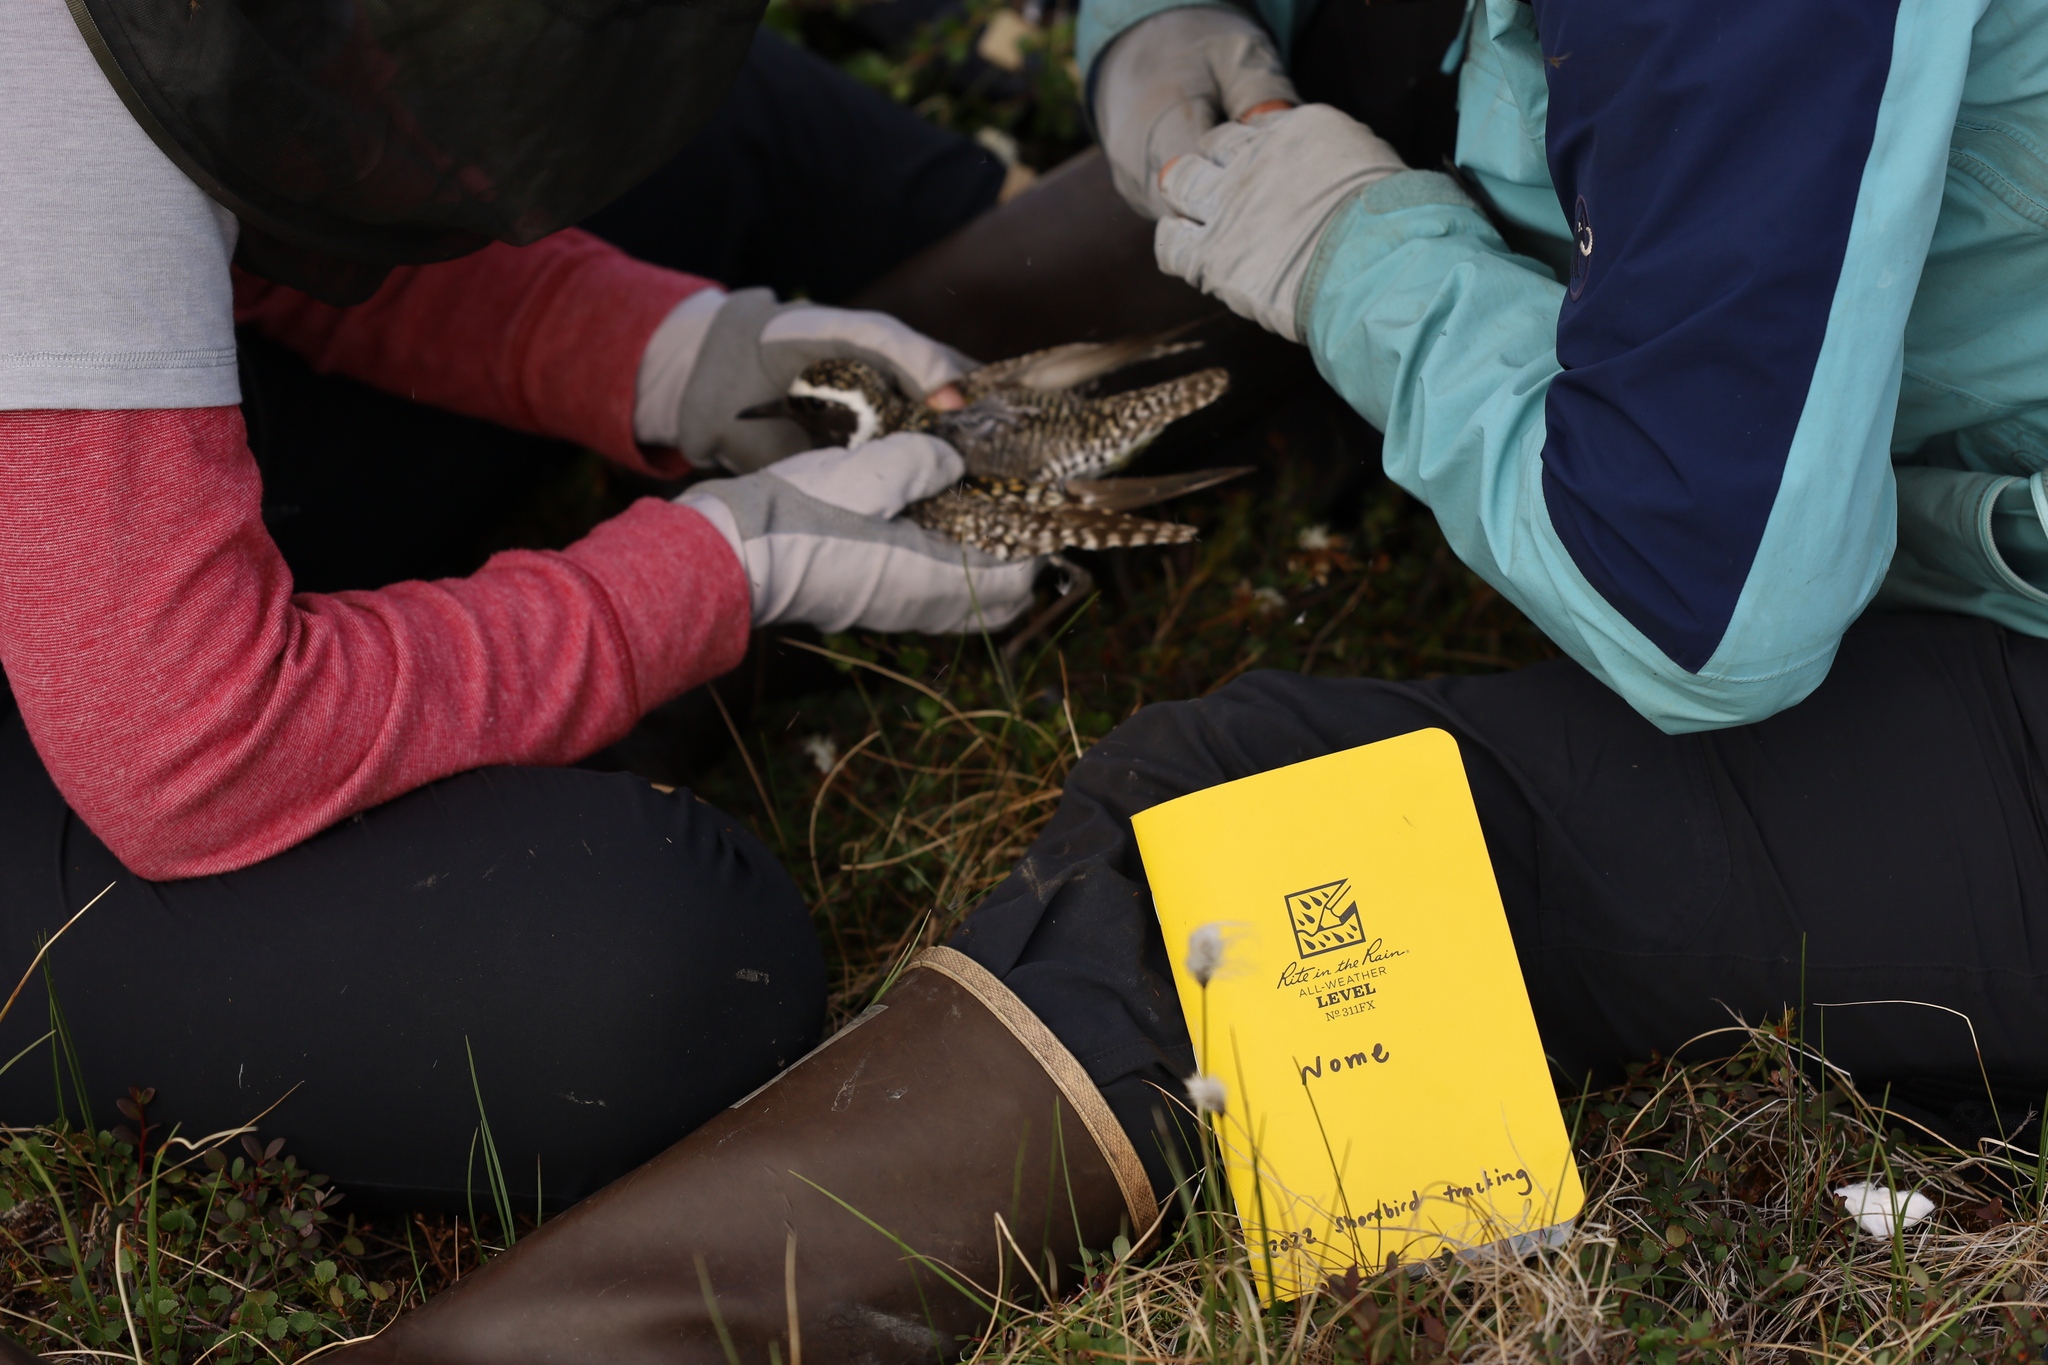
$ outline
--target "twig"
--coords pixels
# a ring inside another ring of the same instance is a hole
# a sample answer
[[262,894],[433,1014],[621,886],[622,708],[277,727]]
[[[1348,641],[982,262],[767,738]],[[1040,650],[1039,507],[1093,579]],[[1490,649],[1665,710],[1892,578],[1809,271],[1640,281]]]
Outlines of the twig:
[[0,1021],[3,1021],[26,985],[57,941],[88,911],[115,888],[118,882],[110,882],[107,886],[70,917],[62,927],[44,943],[32,959],[23,975],[4,1005],[0,1005]]
[[1084,605],[1095,597],[1093,576],[1083,566],[1071,564],[1062,559],[1059,564],[1070,573],[1067,585],[1048,606],[1033,616],[1029,622],[1005,641],[1001,652],[1004,665],[1012,668],[1026,646],[1064,616]]
[[870,661],[860,659],[798,639],[782,638],[781,644],[802,649],[853,667],[863,668],[910,687],[935,701],[956,719],[965,720],[966,716],[948,699],[924,683]]
[[1356,608],[1370,584],[1371,576],[1368,572],[1361,575],[1360,581],[1343,604],[1317,632],[1311,641],[1299,672],[1305,675],[1312,671],[1317,655],[1331,634]]
[[1256,665],[1263,656],[1265,651],[1264,641],[1255,641],[1245,655],[1224,674],[1204,689],[1202,695],[1206,697],[1215,693],[1242,674]]
[[116,1220],[112,1259],[110,1269],[116,1286],[123,1315],[129,1333],[135,1365],[145,1365],[140,1348],[139,1338],[120,1264],[125,1225]]
[[1059,657],[1061,680],[1061,707],[1073,745],[1077,762],[1085,756],[1084,748],[1079,738],[1070,705],[1070,686],[1063,652]]
[[793,1227],[788,1230],[785,1257],[785,1293],[790,1352],[789,1365],[802,1365],[802,1353],[796,1285],[796,1269],[797,1235]]
[[826,894],[816,848],[817,823],[824,798],[848,763],[869,744],[880,737],[880,730],[873,730],[841,756],[826,775],[814,799],[808,827],[807,844],[820,902]]
[[768,794],[765,784],[748,747],[738,731],[735,723],[715,684],[707,684],[707,688],[731,736],[734,740],[766,813],[774,829],[779,846],[786,851],[787,843],[776,809]]
[[1177,592],[1162,616],[1150,646],[1155,651],[1162,646],[1197,589],[1213,573],[1214,563],[1206,557],[1195,569]]

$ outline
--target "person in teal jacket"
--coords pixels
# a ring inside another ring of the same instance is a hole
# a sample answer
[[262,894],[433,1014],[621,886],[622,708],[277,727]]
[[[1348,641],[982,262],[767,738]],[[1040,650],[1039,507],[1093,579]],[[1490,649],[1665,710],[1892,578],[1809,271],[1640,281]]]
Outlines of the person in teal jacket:
[[1446,65],[1458,73],[1457,175],[1408,167],[1370,130],[1327,108],[1300,107],[1209,130],[1204,125],[1292,102],[1282,65],[1312,3],[1258,0],[1255,17],[1223,5],[1172,0],[1086,0],[1079,37],[1096,117],[1127,198],[1157,218],[1160,264],[1310,350],[1326,379],[1384,434],[1387,474],[1433,508],[1454,550],[1574,657],[1667,733],[1743,724],[1797,704],[1825,677],[1845,628],[1871,604],[1968,612],[2038,637],[2048,628],[2048,7],[2039,0],[1649,6],[1618,0],[1473,0]]

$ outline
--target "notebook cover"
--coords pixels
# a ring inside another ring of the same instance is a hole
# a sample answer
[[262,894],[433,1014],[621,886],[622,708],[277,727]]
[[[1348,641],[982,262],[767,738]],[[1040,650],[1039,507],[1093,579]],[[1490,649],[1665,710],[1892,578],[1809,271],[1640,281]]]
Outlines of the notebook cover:
[[[1446,731],[1431,728],[1220,785],[1152,808],[1132,820],[1201,1069],[1224,1083],[1227,1109],[1212,1122],[1264,1295],[1286,1299],[1327,1277],[1491,1244],[1552,1228],[1578,1215],[1585,1199],[1456,742]],[[1222,964],[1204,989],[1186,963],[1192,933],[1214,924],[1225,943]]]

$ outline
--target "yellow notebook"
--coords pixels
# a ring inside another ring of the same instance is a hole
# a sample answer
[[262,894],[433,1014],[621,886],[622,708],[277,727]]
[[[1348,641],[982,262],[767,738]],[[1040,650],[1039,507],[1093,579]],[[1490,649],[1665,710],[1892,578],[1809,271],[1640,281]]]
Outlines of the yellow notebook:
[[[1458,750],[1448,733],[1432,728],[1221,785],[1151,808],[1133,821],[1201,1069],[1224,1085],[1225,1110],[1212,1121],[1260,1280],[1271,1256],[1271,1291],[1285,1299],[1330,1276],[1477,1247],[1552,1228],[1575,1217],[1585,1201]],[[1222,936],[1222,961],[1204,988],[1187,965],[1191,936]]]

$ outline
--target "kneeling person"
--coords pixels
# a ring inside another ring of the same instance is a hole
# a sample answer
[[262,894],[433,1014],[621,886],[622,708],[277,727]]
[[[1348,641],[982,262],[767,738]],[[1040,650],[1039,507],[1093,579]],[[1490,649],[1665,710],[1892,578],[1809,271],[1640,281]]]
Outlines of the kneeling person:
[[[1078,763],[1056,816],[1012,876],[874,1010],[766,1088],[355,1352],[357,1359],[456,1364],[724,1359],[696,1265],[700,1257],[725,1324],[753,1360],[796,1328],[807,1360],[917,1360],[957,1353],[987,1326],[986,1291],[1077,1264],[1076,1248],[1144,1237],[1198,1161],[1182,1087],[1196,1065],[1130,825],[1133,813],[1216,783],[1434,726],[1457,737],[1542,1036],[1564,1085],[1600,1080],[1741,1016],[1758,1022],[1802,1001],[1923,1001],[1969,1014],[1977,1030],[1930,1021],[1925,1007],[1883,1003],[1828,1011],[1828,1056],[1864,1080],[1981,1086],[1978,1047],[1995,1084],[2037,1093],[2048,1074],[2048,839],[2029,794],[2048,773],[2048,644],[1959,616],[1883,615],[1852,628],[1830,678],[1800,707],[1749,727],[1678,736],[1663,733],[1577,664],[1562,660],[1504,675],[1401,684],[1256,672],[1203,700],[1148,707]],[[1967,932],[1932,933],[1930,906]]]
[[[760,625],[953,631],[1003,623],[1026,607],[1034,565],[969,554],[896,515],[961,477],[958,453],[921,435],[806,455],[795,424],[739,420],[818,358],[863,359],[920,397],[944,390],[963,358],[887,317],[775,300],[636,261],[565,223],[581,219],[686,140],[732,80],[754,24],[746,7],[613,6],[586,25],[551,0],[506,5],[497,61],[477,64],[468,8],[415,0],[388,31],[341,7],[259,37],[248,5],[208,4],[161,25],[160,6],[128,0],[19,0],[0,16],[0,637],[0,970],[11,986],[86,903],[47,957],[54,1002],[36,976],[6,1019],[0,1052],[13,1057],[64,1011],[90,1100],[135,1083],[158,1088],[152,1128],[218,1132],[264,1113],[301,1160],[359,1194],[461,1207],[479,1087],[501,1135],[517,1135],[508,1178],[522,1197],[579,1198],[624,1172],[805,1053],[824,1020],[824,968],[800,893],[767,850],[721,811],[631,778],[564,767],[621,737],[645,711],[734,667]],[[299,592],[274,539],[240,401],[236,323],[334,373],[524,433],[584,445],[648,477],[719,467],[740,477],[697,483],[679,499],[643,498],[561,552],[504,552],[469,576],[343,592]],[[0,1074],[0,1122],[27,1125],[57,1116],[51,1067],[26,1060]]]

